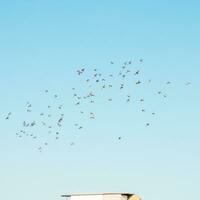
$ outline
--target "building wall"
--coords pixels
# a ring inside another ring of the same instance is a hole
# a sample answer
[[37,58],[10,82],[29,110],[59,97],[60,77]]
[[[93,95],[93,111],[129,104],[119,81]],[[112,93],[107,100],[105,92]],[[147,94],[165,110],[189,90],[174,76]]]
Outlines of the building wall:
[[75,196],[71,196],[70,200],[126,200],[128,199],[126,195],[116,194],[109,194],[103,195],[99,194],[97,195],[85,195]]
[[71,200],[103,200],[103,195],[84,195],[82,196],[71,196]]
[[103,195],[103,200],[127,200],[127,196],[119,194],[114,194],[110,195]]

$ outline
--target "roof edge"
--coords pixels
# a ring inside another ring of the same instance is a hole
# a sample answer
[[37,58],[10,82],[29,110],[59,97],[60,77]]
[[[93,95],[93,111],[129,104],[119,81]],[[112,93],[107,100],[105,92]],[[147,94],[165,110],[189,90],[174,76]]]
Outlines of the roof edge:
[[75,194],[77,193],[71,194],[67,194],[61,195],[61,197],[65,197],[78,196],[85,196],[100,195],[128,195],[126,196],[136,195],[133,193],[126,193],[122,192],[124,193],[116,192],[113,192],[109,193],[86,193],[82,194],[84,193],[77,194],[79,193]]

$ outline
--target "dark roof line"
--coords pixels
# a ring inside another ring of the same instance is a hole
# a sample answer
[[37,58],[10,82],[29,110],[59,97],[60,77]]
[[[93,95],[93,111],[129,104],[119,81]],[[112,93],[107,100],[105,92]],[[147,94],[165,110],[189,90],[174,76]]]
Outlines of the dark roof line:
[[61,197],[65,197],[78,196],[85,196],[100,195],[122,195],[131,196],[135,194],[131,193],[123,193],[115,192],[117,193],[112,192],[114,193],[94,193],[84,194],[86,193],[82,194],[66,194],[61,196]]

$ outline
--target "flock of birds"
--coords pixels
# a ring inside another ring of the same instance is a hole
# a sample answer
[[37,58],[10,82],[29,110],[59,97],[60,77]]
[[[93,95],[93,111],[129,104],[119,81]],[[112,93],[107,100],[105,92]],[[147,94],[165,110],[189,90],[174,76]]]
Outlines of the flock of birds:
[[[78,112],[82,115],[87,114],[89,120],[95,120],[97,117],[96,113],[93,111],[88,112],[83,109],[86,104],[95,104],[98,99],[99,92],[103,93],[102,92],[106,90],[110,90],[114,89],[118,92],[124,90],[129,82],[125,82],[127,78],[132,78],[135,80],[130,84],[134,84],[137,87],[145,83],[140,79],[141,70],[132,67],[132,61],[126,61],[120,67],[119,71],[113,73],[107,74],[101,72],[96,68],[93,69],[89,76],[87,73],[87,68],[82,68],[77,70],[76,74],[84,83],[80,85],[85,87],[83,89],[72,87],[72,95],[74,106],[78,108]],[[62,131],[62,127],[64,126],[64,104],[60,104],[56,106],[56,110],[53,110],[52,107],[55,109],[55,106],[47,105],[46,112],[39,112],[37,120],[29,120],[31,121],[24,120],[22,121],[20,130],[16,134],[17,138],[29,137],[38,142],[39,142],[39,146],[36,147],[41,153],[50,143],[44,139],[44,142],[41,143],[41,139],[44,135],[41,137],[40,135],[34,134],[34,128],[38,126],[41,130],[41,126],[45,128],[45,130],[55,141],[60,139]],[[27,102],[25,108],[25,112],[28,114],[32,113],[33,109],[33,105],[29,102]],[[59,98],[58,94],[53,94],[53,96],[47,88],[44,92],[45,95],[50,95],[50,97],[55,99]],[[78,130],[84,129],[84,126],[80,122],[75,122],[74,127]],[[132,99],[132,95],[128,94],[125,97],[125,103],[130,103]],[[163,98],[167,98],[167,94],[162,91],[157,91],[157,95],[162,95]],[[104,100],[111,103],[114,99],[111,97],[106,96]],[[13,114],[10,112],[6,115],[5,120],[9,120]],[[148,127],[152,124],[150,122],[146,122],[144,127]],[[144,97],[137,100],[141,103],[145,101]],[[143,107],[140,111],[144,114],[147,110]],[[116,140],[122,140],[123,136],[117,136]],[[166,81],[166,86],[173,83],[170,81]],[[75,142],[70,142],[69,145],[71,146],[75,145]],[[155,111],[150,113],[152,116],[156,115]],[[186,82],[185,85],[187,86],[191,84],[191,82]],[[143,63],[143,59],[139,59],[139,63]],[[110,65],[114,65],[114,61],[110,61]],[[146,82],[150,84],[152,80],[150,79]],[[56,112],[54,115],[52,111]]]

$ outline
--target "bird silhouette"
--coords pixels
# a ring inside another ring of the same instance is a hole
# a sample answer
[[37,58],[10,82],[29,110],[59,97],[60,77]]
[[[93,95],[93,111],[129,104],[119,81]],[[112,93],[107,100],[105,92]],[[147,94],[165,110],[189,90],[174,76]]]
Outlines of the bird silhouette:
[[136,84],[136,85],[141,84],[141,81],[137,81]]
[[185,85],[187,86],[191,85],[191,82],[186,82]]
[[[125,104],[129,107],[131,112],[133,112],[134,105],[140,112],[144,113],[140,116],[145,117],[143,122],[145,127],[151,126],[151,118],[158,119],[158,113],[150,111],[151,109],[151,96],[148,98],[142,88],[147,86],[149,94],[154,84],[149,84],[155,79],[149,79],[149,77],[145,77],[141,69],[136,66],[134,68],[134,62],[127,60],[121,65],[116,67],[114,62],[110,60],[110,64],[113,65],[110,69],[102,71],[101,69],[93,68],[81,68],[75,71],[75,77],[81,82],[77,88],[70,84],[71,95],[69,94],[73,106],[72,107],[76,120],[74,124],[74,130],[81,133],[85,128],[87,124],[95,124],[98,120],[99,117],[97,108],[101,102],[104,113],[109,112],[109,107],[116,106],[116,111],[119,105],[120,109],[121,110]],[[50,143],[51,139],[58,142],[65,141],[63,138],[68,136],[64,134],[65,127],[71,124],[66,123],[74,116],[69,113],[68,112],[65,99],[62,101],[62,94],[58,93],[56,94],[46,95],[44,99],[49,98],[45,103],[44,107],[39,106],[37,109],[35,102],[31,100],[24,105],[26,117],[20,121],[21,130],[19,129],[15,131],[15,137],[20,138],[22,142],[26,137],[31,139],[36,143],[42,144],[41,146],[37,146],[39,151],[43,152],[51,147]],[[168,98],[168,91],[161,90],[157,91],[154,90],[150,95],[157,94],[162,98]],[[173,82],[164,80],[159,87],[162,88],[166,87],[169,89],[174,86]],[[50,94],[51,88],[46,89],[42,89],[41,95]],[[5,120],[9,120],[12,114],[11,111],[4,116]],[[189,86],[192,82],[186,81],[184,85]],[[122,140],[123,136],[118,136],[117,139]],[[143,59],[138,59],[142,65]],[[71,141],[70,145],[73,146],[75,143]],[[148,117],[149,122],[146,122],[146,117]],[[65,123],[65,118],[70,119]],[[167,85],[172,85],[169,87],[165,86]],[[137,86],[141,84],[142,87]],[[134,99],[132,94],[132,93],[134,93]]]
[[138,71],[140,70],[136,71],[134,75],[139,75],[140,71]]

